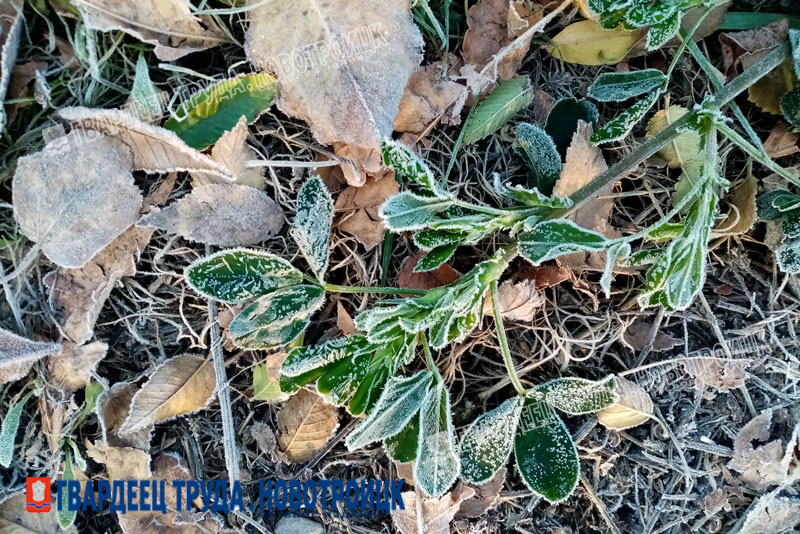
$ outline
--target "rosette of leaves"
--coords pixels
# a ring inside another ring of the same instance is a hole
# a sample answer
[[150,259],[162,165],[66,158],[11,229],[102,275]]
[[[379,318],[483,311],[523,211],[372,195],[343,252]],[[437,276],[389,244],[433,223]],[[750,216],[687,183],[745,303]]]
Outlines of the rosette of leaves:
[[316,176],[304,183],[298,194],[297,215],[290,232],[314,273],[316,280],[308,277],[284,259],[264,251],[245,249],[227,249],[195,261],[186,269],[185,278],[194,290],[205,297],[229,304],[249,303],[230,323],[229,335],[235,345],[249,349],[266,349],[288,345],[303,333],[310,323],[310,317],[324,302],[325,289],[321,283],[328,265],[330,230],[333,211],[333,202],[323,182]]
[[779,266],[782,271],[793,274],[800,273],[800,196],[783,189],[770,191],[759,197],[757,204],[758,216],[761,221],[780,221],[784,236],[776,253]]
[[525,393],[507,400],[495,409],[480,416],[468,427],[461,440],[459,450],[462,479],[477,486],[488,481],[507,463],[513,449],[516,463],[523,480],[530,489],[551,503],[561,502],[571,495],[579,479],[579,458],[572,437],[557,411],[572,415],[590,414],[611,406],[618,401],[614,377],[595,382],[577,378],[560,378],[544,383]]

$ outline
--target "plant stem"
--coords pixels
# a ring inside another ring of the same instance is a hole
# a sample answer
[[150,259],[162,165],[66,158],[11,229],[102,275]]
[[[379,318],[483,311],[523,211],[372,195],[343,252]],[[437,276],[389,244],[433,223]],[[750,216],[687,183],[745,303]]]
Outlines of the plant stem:
[[417,336],[419,341],[423,348],[423,352],[425,357],[426,365],[430,371],[432,371],[439,375],[437,367],[432,355],[427,339],[425,332],[419,332]]
[[519,395],[525,395],[526,391],[522,384],[517,376],[509,347],[502,317],[502,313],[499,305],[497,280],[492,280],[490,287],[493,310],[493,315],[496,323],[497,335],[501,351],[510,381]]
[[707,7],[687,33],[681,30],[680,34],[682,41],[678,48],[672,61],[666,73],[666,79],[661,92],[666,92],[671,75],[676,67],[679,60],[688,45],[689,42],[694,42],[692,38],[694,34],[700,26],[705,20],[714,8],[715,7]]
[[427,294],[428,290],[423,290],[407,288],[402,288],[378,286],[345,286],[325,283],[321,286],[327,291],[341,293],[365,293],[388,294],[410,294],[419,296],[423,296]]
[[794,174],[772,161],[771,158],[767,157],[734,130],[725,124],[721,123],[716,125],[719,131],[755,160],[795,185],[800,186],[800,177]]

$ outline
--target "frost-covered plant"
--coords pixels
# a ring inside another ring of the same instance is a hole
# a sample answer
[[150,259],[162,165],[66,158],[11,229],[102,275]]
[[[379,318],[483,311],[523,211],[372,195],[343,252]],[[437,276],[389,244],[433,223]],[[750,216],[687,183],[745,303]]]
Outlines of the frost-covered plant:
[[758,218],[764,221],[776,221],[780,220],[783,233],[783,238],[777,252],[777,258],[780,269],[788,273],[800,273],[800,196],[783,189],[777,189],[764,194],[757,200]]

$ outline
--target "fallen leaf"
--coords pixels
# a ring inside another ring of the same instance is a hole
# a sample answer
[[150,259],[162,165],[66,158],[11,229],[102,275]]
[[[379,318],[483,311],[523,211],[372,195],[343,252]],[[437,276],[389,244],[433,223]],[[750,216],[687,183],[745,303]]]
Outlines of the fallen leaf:
[[622,25],[613,30],[605,30],[597,22],[590,20],[583,20],[569,25],[552,39],[554,46],[548,48],[549,53],[555,57],[569,63],[591,66],[614,64],[624,59],[640,39],[640,32],[625,30]]
[[269,424],[262,422],[257,422],[250,426],[250,434],[256,442],[259,451],[270,456],[274,453],[277,447],[277,441],[274,432]]
[[[671,168],[686,168],[699,161],[703,156],[702,141],[698,133],[692,129],[680,133],[676,136],[658,152],[659,156],[666,160]],[[652,138],[689,112],[686,108],[676,105],[672,105],[667,109],[658,111],[647,124],[647,139]]]
[[234,181],[235,177],[229,169],[209,157],[190,147],[173,132],[163,128],[145,123],[125,111],[109,109],[92,109],[81,107],[69,107],[58,110],[59,116],[69,122],[72,127],[81,130],[81,136],[76,138],[77,144],[83,146],[89,146],[93,139],[105,136],[116,138],[130,147],[133,159],[133,169],[153,173],[189,171],[213,174],[228,182]]
[[155,45],[155,54],[161,61],[174,61],[192,52],[204,50],[230,41],[218,27],[211,16],[205,15],[198,17],[193,16],[189,4],[186,0],[143,0],[133,3],[123,0],[75,0],[73,3],[81,13],[83,22],[89,29],[103,31],[120,30],[144,42]]
[[49,511],[41,513],[31,513],[26,510],[26,496],[24,492],[7,499],[0,504],[0,533],[5,534],[45,534],[56,533],[73,534],[77,532],[73,525],[63,531],[59,526],[56,500],[56,492],[52,493],[53,502]]
[[[10,100],[15,99],[20,99],[30,95],[30,91],[28,87],[29,83],[36,79],[37,73],[45,70],[47,65],[44,61],[27,61],[29,62],[14,64],[11,73],[11,77],[8,83],[6,99]],[[16,102],[5,107],[6,117],[6,123],[11,124],[19,110],[31,104],[31,102]]]
[[279,108],[287,114],[307,121],[314,136],[322,144],[344,143],[366,148],[378,148],[382,139],[390,135],[400,100],[409,78],[419,63],[422,37],[412,20],[409,3],[390,0],[373,1],[367,10],[358,2],[333,3],[315,0],[277,0],[270,2],[259,2],[247,13],[250,23],[246,37],[245,48],[249,61],[259,69],[276,73],[279,87]]
[[[650,337],[653,326],[651,322],[641,319],[637,319],[625,328],[622,339],[624,343],[637,352],[642,350]],[[651,350],[655,352],[663,352],[681,344],[681,340],[674,338],[660,331],[656,333]]]
[[282,209],[269,195],[252,187],[227,183],[206,185],[194,189],[191,193],[178,201],[162,209],[155,208],[136,223],[140,227],[153,227],[170,233],[177,234],[190,241],[219,246],[240,246],[257,244],[276,234],[282,227],[285,219]]
[[463,500],[456,515],[457,518],[476,518],[481,516],[489,510],[497,506],[498,502],[499,494],[504,484],[506,477],[507,470],[504,466],[486,483],[479,485],[466,484],[466,487],[471,489],[476,493],[472,496]]
[[341,231],[354,236],[367,250],[371,250],[383,241],[386,230],[378,213],[378,208],[386,199],[399,191],[397,183],[392,173],[380,179],[369,178],[362,187],[349,186],[337,196],[334,208],[335,213],[341,214],[337,226]]
[[440,61],[417,69],[409,79],[404,92],[394,124],[394,130],[398,132],[409,132],[415,134],[421,134],[433,123],[438,120],[440,123],[456,125],[460,123],[460,115],[468,94],[467,88],[451,79],[446,72],[446,65]]
[[61,349],[61,345],[57,343],[33,341],[0,328],[0,385],[17,380],[27,374],[35,362],[46,356],[58,353]]
[[680,361],[682,366],[687,373],[694,378],[697,389],[703,391],[709,390],[705,397],[709,399],[713,398],[717,392],[727,393],[744,385],[746,370],[753,361],[748,359],[730,359],[700,356],[702,357],[682,358]]
[[650,419],[653,413],[653,406],[652,401],[646,391],[636,384],[619,376],[615,378],[619,400],[616,404],[598,411],[596,414],[600,423],[611,429],[622,430],[637,426]]
[[747,516],[738,534],[788,534],[792,532],[797,532],[796,527],[800,526],[800,501],[786,497],[776,497],[773,493],[760,497],[748,512]]
[[129,433],[123,436],[118,433],[120,429],[129,415],[133,397],[140,389],[135,383],[117,383],[100,395],[97,402],[97,416],[104,440],[108,445],[116,447],[131,447],[145,451],[149,450],[154,425],[148,425],[138,431]]
[[[259,190],[265,190],[265,180],[259,168],[246,167],[247,161],[257,159],[256,152],[247,145],[248,130],[246,117],[242,116],[237,124],[233,129],[226,131],[214,145],[211,152],[211,158],[223,165],[230,170],[234,177],[234,183],[252,187]],[[217,175],[204,173],[193,173],[193,186],[197,187],[212,184],[229,183]]]
[[430,271],[418,273],[413,271],[414,267],[421,258],[425,255],[425,251],[418,251],[413,255],[407,256],[403,261],[397,280],[397,286],[403,288],[427,290],[446,285],[457,280],[460,276],[458,272],[445,263],[436,269]]
[[[545,305],[545,298],[538,292],[535,281],[529,280],[524,280],[516,283],[508,281],[501,283],[498,287],[498,300],[502,316],[510,321],[527,322],[532,320],[535,313]],[[493,315],[494,311],[491,294],[487,293],[484,304],[484,315]]]
[[541,20],[544,15],[544,6],[533,0],[509,0],[509,5],[507,19],[507,33],[509,38],[515,38],[520,36],[532,26]]
[[78,410],[78,406],[74,403],[74,396],[70,396],[64,399],[62,395],[57,392],[52,388],[48,387],[44,394],[38,396],[38,405],[40,416],[42,431],[47,440],[51,453],[56,454],[63,445],[63,430],[65,422]]
[[401,534],[450,534],[450,524],[463,501],[472,497],[475,493],[473,489],[459,483],[455,489],[438,498],[428,498],[423,500],[420,511],[416,492],[403,492],[402,497],[404,504],[404,509],[394,509],[391,513],[393,522]]
[[337,301],[337,326],[344,336],[350,336],[357,332],[356,327],[352,318],[348,313],[340,301]]
[[413,461],[405,462],[400,462],[395,460],[393,462],[397,470],[397,479],[403,479],[408,486],[414,486],[413,473]]
[[92,444],[87,438],[85,442],[86,451],[90,458],[105,466],[109,480],[145,480],[150,478],[152,474],[150,466],[150,456],[144,451],[135,448],[110,446],[100,440]]
[[333,147],[335,155],[345,160],[340,166],[341,172],[347,183],[351,186],[360,187],[364,185],[370,176],[375,180],[380,180],[389,174],[394,176],[394,172],[384,166],[382,153],[380,149],[371,147],[367,148],[341,143],[334,143]]
[[800,152],[800,136],[798,133],[790,132],[787,124],[783,122],[779,122],[771,131],[769,136],[763,144],[765,151],[770,157],[774,159],[791,155]]
[[725,236],[731,236],[745,234],[751,230],[757,219],[756,199],[758,182],[754,176],[750,175],[730,194],[728,202],[729,209],[724,220],[717,223],[712,232],[712,237]]
[[6,123],[6,114],[2,104],[6,99],[6,92],[8,88],[12,70],[17,58],[19,39],[24,22],[23,11],[23,2],[19,0],[8,0],[0,4],[0,133],[4,130]]
[[78,345],[68,340],[63,342],[61,351],[57,354],[50,356],[47,361],[48,381],[50,383],[65,393],[70,394],[83,388],[88,384],[99,362],[106,356],[108,345],[102,342],[95,342],[84,345]]
[[[771,485],[783,482],[787,474],[787,466],[781,465],[784,457],[784,449],[781,439],[776,439],[768,442],[773,417],[773,409],[766,409],[743,426],[734,440],[734,451],[732,459],[728,462],[727,467],[741,473],[740,480],[755,490],[762,491]],[[767,442],[762,445],[754,446],[755,441],[762,442]]]
[[152,424],[165,421],[181,415],[192,413],[204,409],[215,397],[217,383],[214,368],[211,361],[201,356],[187,354],[172,358],[155,367],[148,376],[148,380],[133,397],[129,415],[120,429],[120,435],[125,435],[148,427]]
[[73,132],[48,144],[42,151],[19,159],[17,169],[12,182],[14,214],[24,234],[39,245],[44,254],[54,263],[62,267],[80,268],[135,222],[142,203],[141,193],[134,184],[131,172],[132,162],[130,149],[118,139],[102,137],[78,147],[79,134]]
[[306,389],[302,389],[291,397],[278,413],[278,445],[291,462],[299,463],[305,462],[313,458],[320,449],[326,444],[338,425],[336,407],[325,402],[321,396]]

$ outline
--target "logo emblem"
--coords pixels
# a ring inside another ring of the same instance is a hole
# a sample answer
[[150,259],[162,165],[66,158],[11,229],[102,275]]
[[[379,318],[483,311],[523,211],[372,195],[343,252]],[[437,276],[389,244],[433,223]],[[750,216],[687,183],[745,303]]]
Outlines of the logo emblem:
[[46,513],[50,511],[51,505],[51,496],[50,479],[45,477],[26,477],[26,509],[28,512],[41,513]]

